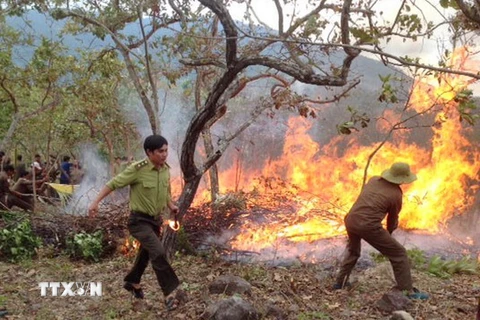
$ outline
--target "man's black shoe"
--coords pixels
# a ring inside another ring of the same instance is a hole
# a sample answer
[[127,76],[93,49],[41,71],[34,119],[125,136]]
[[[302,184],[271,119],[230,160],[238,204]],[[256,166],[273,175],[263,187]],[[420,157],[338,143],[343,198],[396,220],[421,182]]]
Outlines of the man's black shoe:
[[352,286],[350,282],[346,282],[345,284],[337,283],[335,283],[332,287],[333,290],[348,289],[350,289]]
[[123,288],[132,293],[134,297],[138,299],[142,299],[144,298],[144,294],[142,289],[140,288],[135,288],[131,283],[127,282],[125,282],[123,286]]

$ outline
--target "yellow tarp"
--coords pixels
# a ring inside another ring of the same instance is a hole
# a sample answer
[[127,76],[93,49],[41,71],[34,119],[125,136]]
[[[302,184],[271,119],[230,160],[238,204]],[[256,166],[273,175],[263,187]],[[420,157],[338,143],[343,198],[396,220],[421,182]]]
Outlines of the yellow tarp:
[[64,184],[50,183],[46,183],[53,188],[58,192],[71,195],[75,190],[75,188],[79,186],[80,185],[70,185]]

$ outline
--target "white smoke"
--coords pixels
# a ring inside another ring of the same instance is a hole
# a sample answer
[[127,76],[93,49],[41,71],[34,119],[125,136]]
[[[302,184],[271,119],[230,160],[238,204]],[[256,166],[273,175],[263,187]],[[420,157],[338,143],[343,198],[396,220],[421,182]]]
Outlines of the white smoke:
[[83,179],[81,181],[80,185],[76,187],[74,192],[65,210],[66,212],[71,214],[86,215],[87,213],[88,207],[98,194],[110,177],[108,163],[101,158],[98,151],[98,149],[95,145],[87,144],[89,145],[84,145],[79,149],[81,150],[79,158],[80,164],[84,173]]

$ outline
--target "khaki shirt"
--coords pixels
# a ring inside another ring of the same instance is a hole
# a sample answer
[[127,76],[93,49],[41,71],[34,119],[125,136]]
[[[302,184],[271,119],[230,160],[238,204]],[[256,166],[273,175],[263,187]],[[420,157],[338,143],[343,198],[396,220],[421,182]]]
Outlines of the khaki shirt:
[[363,189],[360,195],[350,210],[346,218],[346,222],[350,226],[359,229],[367,229],[381,226],[382,221],[388,213],[387,222],[387,230],[392,231],[396,229],[398,225],[398,219],[402,206],[402,198],[403,194],[399,185],[389,182],[379,176],[375,176],[370,179]]
[[147,157],[146,159],[133,163],[107,183],[108,187],[113,190],[127,186],[130,186],[130,210],[151,215],[155,217],[159,216],[165,209],[171,197],[170,192],[170,175],[169,171],[170,167],[166,164],[158,170],[154,166]]

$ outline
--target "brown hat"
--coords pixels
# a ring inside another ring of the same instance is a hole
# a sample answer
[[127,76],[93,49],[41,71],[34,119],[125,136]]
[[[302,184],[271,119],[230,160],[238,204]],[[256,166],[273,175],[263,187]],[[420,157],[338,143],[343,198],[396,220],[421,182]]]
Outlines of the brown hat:
[[391,167],[391,168],[386,170],[382,172],[381,177],[388,181],[392,183],[399,184],[405,184],[410,183],[417,180],[417,176],[410,171],[410,167],[407,163],[399,162],[395,162]]

